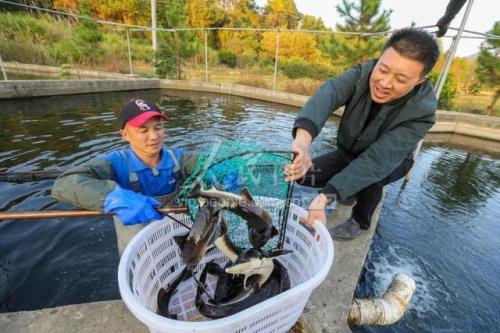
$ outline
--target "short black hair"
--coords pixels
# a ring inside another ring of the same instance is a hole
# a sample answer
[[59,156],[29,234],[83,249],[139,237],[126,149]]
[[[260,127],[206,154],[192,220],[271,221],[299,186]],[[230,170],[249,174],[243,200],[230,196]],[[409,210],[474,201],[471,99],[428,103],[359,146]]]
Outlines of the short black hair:
[[439,55],[439,48],[436,41],[431,34],[421,29],[409,28],[404,28],[395,31],[386,43],[383,49],[383,51],[391,47],[398,52],[401,56],[418,61],[424,65],[422,75],[425,75],[431,71],[438,59]]

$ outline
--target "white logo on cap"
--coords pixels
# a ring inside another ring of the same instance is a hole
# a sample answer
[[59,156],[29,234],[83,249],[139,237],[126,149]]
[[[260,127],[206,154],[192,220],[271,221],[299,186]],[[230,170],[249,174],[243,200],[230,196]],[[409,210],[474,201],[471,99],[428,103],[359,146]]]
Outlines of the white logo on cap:
[[145,101],[138,99],[136,101],[135,99],[135,104],[138,106],[141,111],[147,111],[151,110],[151,108]]

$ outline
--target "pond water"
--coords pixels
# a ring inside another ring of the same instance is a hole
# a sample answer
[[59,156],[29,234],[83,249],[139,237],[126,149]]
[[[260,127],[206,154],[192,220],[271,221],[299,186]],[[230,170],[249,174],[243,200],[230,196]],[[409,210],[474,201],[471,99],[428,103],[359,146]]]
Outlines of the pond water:
[[[500,288],[496,282],[500,272],[499,238],[500,182],[500,159],[498,155],[440,145],[426,145],[420,154],[411,180],[403,191],[400,181],[389,186],[378,229],[356,292],[357,297],[381,295],[396,272],[403,271],[413,276],[417,283],[417,291],[407,314],[401,322],[389,328],[356,328],[360,332],[416,332],[499,331],[497,317],[500,307]],[[41,170],[64,170],[84,162],[101,153],[111,151],[126,145],[118,136],[115,120],[121,105],[130,98],[138,96],[158,102],[173,119],[167,123],[166,144],[198,152],[215,142],[229,139],[254,141],[270,149],[289,149],[296,108],[236,97],[168,91],[150,90],[144,91],[51,97],[21,100],[0,101],[3,129],[0,133],[0,172],[15,172]],[[113,299],[118,299],[117,272],[118,258],[113,225],[109,217],[0,222],[0,312],[31,310],[62,305]],[[53,180],[19,183],[0,182],[0,211],[16,211],[71,208],[52,199],[49,195]],[[313,146],[313,156],[335,148],[336,125],[330,120]],[[294,196],[312,196],[317,192],[309,188],[297,187]]]

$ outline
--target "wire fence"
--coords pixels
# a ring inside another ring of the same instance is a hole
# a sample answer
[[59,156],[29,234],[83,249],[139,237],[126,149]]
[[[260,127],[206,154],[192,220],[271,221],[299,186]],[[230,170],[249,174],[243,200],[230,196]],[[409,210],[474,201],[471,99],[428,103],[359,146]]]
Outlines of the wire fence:
[[[285,90],[307,94],[315,90],[321,80],[309,80],[292,83],[294,80],[280,80],[280,59],[295,57],[300,58],[299,54],[283,54],[284,49],[280,44],[280,39],[288,34],[295,34],[299,33],[317,36],[331,36],[335,35],[348,37],[357,36],[361,38],[385,38],[395,31],[393,30],[372,33],[325,30],[284,29],[254,28],[232,28],[226,27],[212,28],[185,28],[167,29],[159,27],[154,29],[150,27],[109,21],[41,7],[4,0],[0,0],[0,4],[16,6],[42,13],[46,13],[60,17],[68,17],[78,20],[89,20],[106,27],[115,34],[110,43],[114,43],[112,58],[108,62],[108,66],[91,66],[100,70],[145,76],[157,76],[154,71],[154,45],[148,45],[149,34],[163,37],[167,34],[177,34],[190,32],[198,34],[200,42],[199,49],[186,64],[182,66],[180,73],[171,74],[168,78],[176,78],[217,82],[246,84],[276,90]],[[213,37],[215,32],[224,33],[226,38],[238,39],[243,33],[251,36],[245,41],[261,38],[262,34],[274,34],[274,50],[268,49],[268,54],[265,60],[259,55],[251,52],[247,53],[240,51],[248,47],[242,39],[239,49],[231,51],[238,54],[237,68],[232,69],[222,65],[217,51],[209,47],[208,39]],[[499,36],[464,29],[463,34],[458,38],[489,39],[500,39]],[[52,64],[58,67],[82,66],[77,62],[70,64],[56,58]],[[6,71],[0,57],[0,64],[4,79],[8,79]],[[415,27],[432,31],[435,26]],[[458,34],[444,36],[444,38],[456,38]],[[22,62],[22,59],[7,59],[3,60]],[[181,67],[179,63],[173,63],[169,66]],[[452,32],[460,29],[451,27]],[[62,68],[63,77],[65,71]]]

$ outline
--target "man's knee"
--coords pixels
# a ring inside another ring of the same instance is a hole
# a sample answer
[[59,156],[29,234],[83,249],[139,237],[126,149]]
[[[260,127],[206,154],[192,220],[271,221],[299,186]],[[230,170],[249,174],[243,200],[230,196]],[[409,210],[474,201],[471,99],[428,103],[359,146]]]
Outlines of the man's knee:
[[405,159],[391,174],[382,181],[382,185],[386,185],[390,183],[394,182],[404,177],[411,169],[413,167],[414,161],[413,159]]

